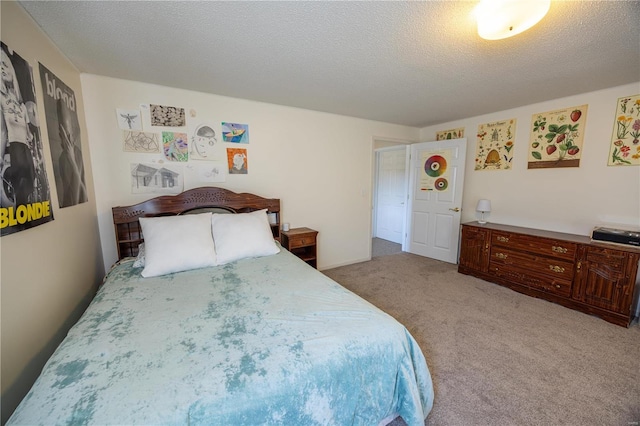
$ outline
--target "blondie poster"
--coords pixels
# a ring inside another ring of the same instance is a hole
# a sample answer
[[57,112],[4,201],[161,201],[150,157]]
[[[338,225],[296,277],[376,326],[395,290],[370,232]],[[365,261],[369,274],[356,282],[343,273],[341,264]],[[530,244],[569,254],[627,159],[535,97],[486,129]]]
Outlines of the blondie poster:
[[6,44],[1,43],[1,72],[0,97],[1,109],[0,174],[2,178],[2,185],[0,189],[0,235],[4,236],[31,228],[54,220],[50,204],[50,191],[44,161],[39,119],[37,112],[35,89],[31,65],[15,52],[11,51]]
[[40,62],[39,66],[41,82],[44,95],[44,103],[49,141],[60,208],[72,206],[87,201],[87,192],[85,182],[83,161],[81,147],[80,129],[77,114],[76,98],[72,90],[45,67]]

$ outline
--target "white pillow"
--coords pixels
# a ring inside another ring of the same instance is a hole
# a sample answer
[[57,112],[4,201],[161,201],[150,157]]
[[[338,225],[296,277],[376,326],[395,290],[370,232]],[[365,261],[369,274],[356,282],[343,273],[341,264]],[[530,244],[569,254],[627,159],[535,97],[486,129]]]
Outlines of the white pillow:
[[267,216],[267,208],[249,213],[231,214],[213,214],[211,220],[217,260],[219,265],[249,257],[258,257],[276,254],[280,251],[274,240]]
[[189,215],[148,218],[139,218],[145,242],[145,266],[141,274],[144,277],[152,277],[182,271],[216,265],[216,256],[211,229],[211,213]]

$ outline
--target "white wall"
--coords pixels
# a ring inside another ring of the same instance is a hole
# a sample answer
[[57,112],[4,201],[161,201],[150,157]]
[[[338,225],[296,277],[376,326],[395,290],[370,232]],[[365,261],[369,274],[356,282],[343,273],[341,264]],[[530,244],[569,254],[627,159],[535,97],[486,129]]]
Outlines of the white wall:
[[[76,322],[92,298],[104,274],[100,249],[89,147],[83,109],[80,75],[77,69],[67,60],[16,2],[1,1],[1,39],[32,66],[47,175],[51,193],[51,206],[54,220],[33,228],[1,237],[1,291],[2,297],[1,330],[2,424],[5,422],[36,379],[46,361],[65,336],[70,326]],[[82,150],[89,201],[75,206],[60,209],[55,182],[44,109],[44,99],[40,82],[38,61],[44,65],[75,92],[78,115],[81,132]]]
[[[249,175],[229,175],[225,184],[216,185],[238,192],[251,192],[265,197],[281,199],[282,222],[289,222],[292,227],[306,226],[319,231],[319,269],[327,268],[369,259],[371,247],[371,195],[374,139],[401,140],[418,140],[419,129],[287,107],[93,75],[82,75],[83,92],[92,157],[98,215],[105,267],[109,267],[117,259],[111,213],[112,206],[133,204],[152,197],[148,195],[132,195],[130,189],[129,166],[131,162],[149,162],[161,159],[160,155],[124,153],[121,146],[121,137],[116,120],[115,108],[138,108],[140,104],[154,103],[196,110],[199,119],[207,118],[215,122],[227,121],[249,124],[250,144],[246,145],[248,152]],[[200,182],[185,182],[185,189],[201,186]]]
[[[585,235],[589,235],[595,225],[610,224],[640,227],[640,166],[624,166],[608,167],[607,163],[618,97],[640,94],[640,82],[617,87],[549,101],[424,128],[420,130],[421,141],[435,140],[436,131],[453,128],[464,127],[468,143],[464,188],[462,222],[477,220],[475,209],[478,198],[489,198],[492,203],[492,211],[488,217],[491,222]],[[529,131],[532,115],[537,113],[588,104],[587,119],[580,168],[527,169]],[[511,118],[517,118],[517,126],[512,170],[496,171],[475,171],[476,135],[479,124]]]

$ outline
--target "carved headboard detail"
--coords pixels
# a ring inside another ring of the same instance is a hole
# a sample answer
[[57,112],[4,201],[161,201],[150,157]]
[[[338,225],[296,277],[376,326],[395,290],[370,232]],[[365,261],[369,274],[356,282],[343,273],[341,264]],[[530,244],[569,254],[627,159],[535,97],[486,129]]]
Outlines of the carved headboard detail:
[[280,218],[280,200],[264,198],[250,193],[236,193],[226,189],[214,187],[198,187],[176,195],[166,195],[153,198],[131,206],[113,207],[112,211],[116,237],[116,242],[118,253],[118,259],[135,256],[138,252],[138,245],[144,241],[139,221],[139,217],[147,217],[183,214],[195,209],[213,209],[217,208],[237,213],[249,212],[266,208],[269,213],[274,213],[276,220],[271,226],[274,237],[279,240]]

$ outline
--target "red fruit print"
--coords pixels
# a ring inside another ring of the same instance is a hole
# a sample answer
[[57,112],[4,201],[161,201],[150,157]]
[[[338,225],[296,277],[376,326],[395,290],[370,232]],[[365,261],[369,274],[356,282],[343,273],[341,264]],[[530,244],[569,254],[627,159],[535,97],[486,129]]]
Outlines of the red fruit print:
[[548,155],[549,155],[553,154],[556,150],[557,149],[555,145],[550,145],[546,147],[546,151]]
[[578,121],[580,119],[581,115],[582,114],[580,110],[574,110],[570,115],[571,120],[574,122]]
[[560,143],[564,141],[566,137],[566,134],[559,134],[557,138],[556,143]]
[[574,146],[575,147],[570,148],[567,152],[569,155],[574,155],[578,153],[579,152],[579,148]]

